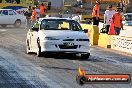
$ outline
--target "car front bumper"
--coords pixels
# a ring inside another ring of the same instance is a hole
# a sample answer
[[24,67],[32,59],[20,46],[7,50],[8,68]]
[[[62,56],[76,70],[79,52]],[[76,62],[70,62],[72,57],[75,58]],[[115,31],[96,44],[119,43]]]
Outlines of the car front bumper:
[[64,45],[63,41],[62,43],[60,42],[55,42],[45,41],[47,42],[42,42],[40,43],[41,47],[41,52],[57,52],[72,53],[90,53],[90,51],[89,42],[86,41],[82,43],[80,42],[81,43],[71,42],[69,43],[74,43],[74,45],[69,45],[71,46],[67,45]]

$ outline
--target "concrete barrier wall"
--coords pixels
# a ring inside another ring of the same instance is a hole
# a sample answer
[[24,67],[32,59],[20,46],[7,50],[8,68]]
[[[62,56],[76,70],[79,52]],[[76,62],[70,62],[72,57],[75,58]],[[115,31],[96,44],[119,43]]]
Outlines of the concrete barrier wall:
[[125,30],[121,30],[120,35],[120,36],[131,37],[132,39],[132,26],[123,26],[123,29]]
[[91,45],[98,45],[99,34],[99,30],[98,26],[93,25],[89,24],[81,24],[81,25],[84,31],[84,29],[85,29],[89,30],[88,31],[87,35],[89,36]]
[[108,35],[103,33],[100,33],[98,42],[98,46],[105,48],[111,48],[111,39],[112,35]]
[[126,30],[121,30],[121,32],[119,36],[115,35],[108,35],[103,33],[99,33],[99,28],[96,26],[91,25],[87,24],[81,24],[82,28],[84,29],[88,29],[88,34],[90,38],[90,43],[93,45],[97,45],[104,48],[109,48],[120,51],[132,54],[132,27],[128,26],[124,26],[124,29]]
[[111,48],[117,50],[124,52],[131,53],[132,55],[132,38],[128,37],[130,38],[118,36],[112,36],[111,41]]
[[120,35],[119,36],[113,35],[111,38],[111,48],[117,50],[128,53],[131,53],[132,55],[132,26],[123,26],[124,30],[121,30]]

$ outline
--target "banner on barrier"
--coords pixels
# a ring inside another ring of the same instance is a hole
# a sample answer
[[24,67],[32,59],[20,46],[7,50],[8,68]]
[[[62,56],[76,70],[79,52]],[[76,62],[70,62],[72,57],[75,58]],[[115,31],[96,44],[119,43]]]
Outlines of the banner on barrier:
[[4,3],[0,4],[0,8],[3,9],[12,9],[19,13],[20,14],[24,14],[27,9],[28,8],[20,4],[2,4]]
[[122,52],[132,53],[132,38],[123,37],[119,36],[112,36],[111,44],[111,48],[117,50],[124,51]]

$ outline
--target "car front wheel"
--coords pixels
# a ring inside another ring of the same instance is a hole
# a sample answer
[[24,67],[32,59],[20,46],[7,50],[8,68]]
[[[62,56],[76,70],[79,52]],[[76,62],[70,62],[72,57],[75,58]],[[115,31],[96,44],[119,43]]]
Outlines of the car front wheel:
[[42,55],[40,43],[40,41],[41,40],[37,39],[37,44],[38,48],[37,46],[37,52],[36,53],[38,57],[41,57]]
[[14,26],[16,27],[20,27],[21,25],[21,21],[20,20],[16,20]]
[[30,48],[29,45],[29,41],[27,39],[27,45],[26,50],[27,54],[31,53],[29,52]]
[[88,54],[81,54],[81,59],[88,59],[90,57],[90,53],[86,53]]

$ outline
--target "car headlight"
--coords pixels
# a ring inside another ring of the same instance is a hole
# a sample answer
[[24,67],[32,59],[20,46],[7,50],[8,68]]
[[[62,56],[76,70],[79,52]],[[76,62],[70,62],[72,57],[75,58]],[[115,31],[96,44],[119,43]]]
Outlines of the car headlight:
[[59,39],[52,37],[45,37],[45,40],[59,40]]

